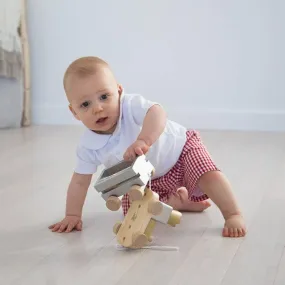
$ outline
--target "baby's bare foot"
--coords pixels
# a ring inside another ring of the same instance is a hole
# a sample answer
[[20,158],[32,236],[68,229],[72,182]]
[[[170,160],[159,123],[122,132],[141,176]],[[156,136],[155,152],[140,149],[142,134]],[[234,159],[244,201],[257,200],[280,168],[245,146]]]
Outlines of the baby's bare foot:
[[223,236],[226,237],[242,237],[246,235],[246,229],[245,222],[242,216],[240,215],[233,215],[226,219],[223,231]]
[[176,193],[175,193],[171,196],[170,197],[167,203],[169,205],[175,210],[189,212],[201,212],[211,206],[210,201],[194,202],[188,199],[188,192],[186,188],[182,187],[178,189]]

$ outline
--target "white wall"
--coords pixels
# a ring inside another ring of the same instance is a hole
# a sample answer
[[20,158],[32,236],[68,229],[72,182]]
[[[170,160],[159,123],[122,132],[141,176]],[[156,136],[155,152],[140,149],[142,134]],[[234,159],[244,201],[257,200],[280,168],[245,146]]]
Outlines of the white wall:
[[75,122],[69,113],[62,86],[62,79],[65,69],[70,62],[79,56],[94,55],[102,57],[111,64],[118,78],[128,92],[138,92],[151,99],[160,101],[168,111],[169,117],[191,128],[285,130],[285,19],[284,15],[285,1],[281,0],[202,0],[198,1],[190,0],[158,0],[154,1],[148,0],[127,1],[107,0],[102,1],[88,0],[75,1],[67,0],[52,0],[46,1],[28,0],[30,37],[31,41],[32,67],[33,117],[36,124],[62,124]]

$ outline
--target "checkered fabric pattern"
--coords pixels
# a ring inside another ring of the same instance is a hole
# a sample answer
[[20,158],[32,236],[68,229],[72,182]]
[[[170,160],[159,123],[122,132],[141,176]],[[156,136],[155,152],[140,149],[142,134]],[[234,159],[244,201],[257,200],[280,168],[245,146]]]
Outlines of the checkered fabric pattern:
[[[150,181],[152,191],[158,193],[160,201],[166,203],[170,196],[172,194],[177,191],[178,188],[183,186],[187,188],[189,197],[192,201],[199,202],[208,199],[207,195],[201,192],[197,187],[197,181],[204,173],[218,169],[212,160],[208,152],[202,142],[197,131],[187,131],[187,140],[178,161],[170,171],[163,176]],[[128,194],[125,194],[122,199],[122,205],[124,216],[126,214],[130,206],[130,202]]]

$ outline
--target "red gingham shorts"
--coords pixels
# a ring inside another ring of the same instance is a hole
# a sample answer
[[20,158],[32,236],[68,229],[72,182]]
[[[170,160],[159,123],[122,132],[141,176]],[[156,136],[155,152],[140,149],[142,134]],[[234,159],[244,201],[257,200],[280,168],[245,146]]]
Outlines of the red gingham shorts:
[[[214,163],[196,131],[187,131],[187,140],[180,156],[177,162],[166,174],[151,181],[151,190],[159,194],[159,200],[165,203],[169,200],[170,195],[177,191],[177,189],[184,186],[188,191],[189,200],[190,199],[195,202],[202,201],[208,199],[207,195],[201,192],[197,185],[199,178],[205,173],[211,171],[217,171],[219,170]],[[130,206],[129,196],[127,194],[122,197],[122,207],[125,216]]]

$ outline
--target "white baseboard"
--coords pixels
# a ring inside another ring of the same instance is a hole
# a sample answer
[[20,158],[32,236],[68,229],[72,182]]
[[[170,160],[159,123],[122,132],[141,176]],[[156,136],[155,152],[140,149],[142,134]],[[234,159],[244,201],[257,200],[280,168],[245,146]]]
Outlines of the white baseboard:
[[[178,110],[172,110],[167,113],[170,119],[182,124],[190,129],[207,130],[234,130],[257,131],[285,131],[285,111],[247,110],[229,110],[223,109],[219,110],[215,109],[203,110],[180,109]],[[72,115],[66,106],[54,106],[45,105],[41,106],[34,106],[33,111],[33,123],[37,125],[67,125],[80,124]]]

